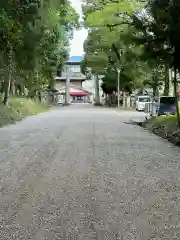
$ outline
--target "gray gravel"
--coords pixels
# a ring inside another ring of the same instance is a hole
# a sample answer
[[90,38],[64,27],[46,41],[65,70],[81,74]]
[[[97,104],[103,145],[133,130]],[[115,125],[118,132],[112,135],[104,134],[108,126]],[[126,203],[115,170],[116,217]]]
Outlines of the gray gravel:
[[136,126],[124,123],[137,116],[135,113],[126,111],[118,112],[109,109],[95,108],[87,105],[83,106],[78,105],[58,109],[33,117],[28,118],[14,125],[8,126],[0,130],[0,240],[14,239],[21,240],[31,239],[36,240],[88,240],[92,239],[107,240],[111,239],[118,240],[161,240],[180,239],[180,149]]

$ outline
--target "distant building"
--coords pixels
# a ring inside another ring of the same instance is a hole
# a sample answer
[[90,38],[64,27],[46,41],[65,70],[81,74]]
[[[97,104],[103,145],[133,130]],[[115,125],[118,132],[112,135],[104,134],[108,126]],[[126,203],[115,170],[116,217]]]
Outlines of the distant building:
[[[83,83],[83,87],[88,90],[88,91],[92,93],[91,99],[93,99],[91,100],[95,99],[95,78],[93,75],[92,79],[84,81]],[[99,90],[100,100],[102,103],[103,99],[103,91],[101,87],[102,84],[102,80],[100,78],[99,83]]]
[[55,79],[56,81],[55,87],[56,89],[60,94],[62,96],[60,97],[65,96],[66,86],[66,82],[68,78],[69,81],[69,85],[68,83],[69,88],[70,102],[82,102],[86,103],[90,101],[90,95],[92,94],[84,89],[83,88],[83,83],[86,79],[86,76],[81,73],[81,69],[80,64],[83,59],[83,57],[81,56],[72,56],[66,63],[62,72],[59,72],[58,77],[57,75]]

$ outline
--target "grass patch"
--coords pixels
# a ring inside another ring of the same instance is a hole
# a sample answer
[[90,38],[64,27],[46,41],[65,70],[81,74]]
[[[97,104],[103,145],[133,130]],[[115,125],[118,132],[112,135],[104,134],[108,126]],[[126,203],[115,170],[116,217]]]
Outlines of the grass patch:
[[42,104],[36,101],[30,100],[32,99],[22,98],[12,97],[9,99],[9,103],[8,106],[0,105],[0,127],[5,126],[3,125],[11,124],[17,121],[19,121],[28,116],[36,115],[36,114],[47,111],[49,108],[49,106]]
[[180,147],[180,130],[177,123],[177,119],[176,116],[161,116],[157,117],[153,117],[143,122],[142,126],[155,134],[163,138],[167,139],[176,145],[179,145]]

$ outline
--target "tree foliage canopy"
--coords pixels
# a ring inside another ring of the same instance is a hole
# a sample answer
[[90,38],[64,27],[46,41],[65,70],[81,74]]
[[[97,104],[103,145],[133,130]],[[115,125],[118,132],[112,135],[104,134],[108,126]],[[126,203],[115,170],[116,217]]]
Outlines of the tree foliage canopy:
[[68,0],[18,0],[14,1],[6,0],[0,0],[0,70],[1,82],[0,84],[1,92],[5,91],[9,76],[11,76],[11,85],[18,86],[22,93],[26,88],[29,94],[33,96],[40,90],[53,85],[53,80],[57,70],[57,66],[63,66],[64,63],[68,56],[69,50],[69,39],[72,38],[73,29],[79,27],[78,20],[79,16],[73,8]]
[[177,71],[180,71],[180,62],[179,58],[180,54],[180,0],[148,0],[144,1],[116,0],[108,0],[104,1],[98,0],[85,0],[84,6],[85,26],[88,30],[89,34],[84,46],[85,52],[85,60],[86,66],[91,68],[94,73],[98,74],[100,72],[105,74],[103,86],[107,93],[114,91],[117,87],[114,73],[116,68],[121,68],[121,87],[132,89],[138,87],[143,87],[147,85],[152,87],[155,95],[157,89],[162,86],[164,87],[164,94],[169,95],[169,69],[174,69],[175,74],[174,85],[176,99],[177,101]]
[[[109,1],[98,4],[96,0],[93,10],[92,7],[92,1],[86,1],[84,7],[85,21],[85,25],[88,29],[89,32],[88,37],[84,45],[85,55],[87,66],[91,68],[93,73],[98,74],[105,74],[106,84],[106,90],[109,82],[109,89],[117,89],[117,81],[112,81],[112,78],[108,78],[109,74],[106,70],[116,71],[117,68],[121,68],[121,87],[131,92],[133,88],[142,86],[144,77],[150,79],[150,69],[146,61],[142,61],[140,57],[143,51],[143,46],[136,44],[134,40],[134,32],[138,33],[133,24],[134,20],[134,14],[138,15],[138,11],[145,5],[140,2],[119,0],[120,1]],[[114,76],[113,71],[111,76]]]

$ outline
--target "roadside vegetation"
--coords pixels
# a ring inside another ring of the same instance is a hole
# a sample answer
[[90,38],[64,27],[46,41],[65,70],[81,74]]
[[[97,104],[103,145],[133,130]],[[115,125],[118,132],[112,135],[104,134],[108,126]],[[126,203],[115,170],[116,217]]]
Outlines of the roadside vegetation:
[[[180,63],[179,59],[180,53],[180,1],[176,0],[171,1],[157,0],[136,1],[124,0],[115,1],[111,0],[102,1],[98,0],[84,0],[84,24],[88,31],[88,37],[84,44],[85,56],[82,66],[82,70],[87,76],[96,75],[97,82],[102,77],[102,87],[105,96],[117,94],[117,73],[120,68],[120,90],[124,93],[131,93],[136,89],[142,89],[146,87],[153,89],[153,95],[156,96],[160,88],[167,97],[170,93],[170,88],[174,89],[174,94],[176,98],[177,118],[178,125],[180,125],[180,120],[178,102],[178,83],[180,67]],[[98,102],[99,98],[95,100]]]
[[143,127],[153,133],[167,140],[176,145],[180,146],[180,129],[177,122],[177,116],[161,116],[157,117],[154,117],[139,124]]
[[[124,94],[130,94],[136,89],[140,89],[149,88],[153,89],[153,97],[158,95],[160,89],[166,97],[170,94],[172,88],[176,99],[176,116],[166,117],[159,117],[153,118],[144,122],[143,126],[154,133],[170,140],[177,144],[180,142],[180,118],[178,100],[179,77],[180,67],[180,63],[179,59],[180,53],[180,0],[167,1],[161,0],[149,0],[143,1],[120,0],[116,1],[110,0],[103,1],[97,0],[84,0],[84,12],[85,26],[88,30],[88,37],[84,44],[85,57],[82,66],[82,72],[86,74],[90,79],[92,75],[96,76],[96,81],[102,80],[102,88],[105,96],[112,99],[118,92],[117,77],[120,68],[120,91]],[[96,95],[96,103],[100,98]],[[117,105],[117,99],[115,96],[116,103]]]
[[32,99],[16,97],[11,97],[9,100],[8,106],[0,105],[0,127],[1,127],[5,125],[11,124],[21,120],[26,117],[29,116],[35,115],[46,111],[49,109],[49,106],[43,104],[38,101],[32,100]]
[[[43,106],[37,103],[37,99],[41,100],[41,93],[47,89],[53,89],[54,85],[54,76],[56,75],[57,69],[61,70],[68,57],[69,49],[69,41],[72,37],[73,29],[79,27],[78,20],[79,16],[73,8],[68,0],[32,0],[28,1],[24,0],[11,1],[7,0],[1,0],[0,3],[0,93],[2,97],[0,105],[0,117],[10,114],[9,118],[16,115],[16,111],[19,111],[19,104],[24,98],[24,109],[21,108],[23,114],[27,115],[26,109],[31,114],[37,112],[36,109]],[[7,121],[0,119],[2,123]],[[26,97],[32,100],[25,100]],[[32,111],[32,107],[36,108]]]

